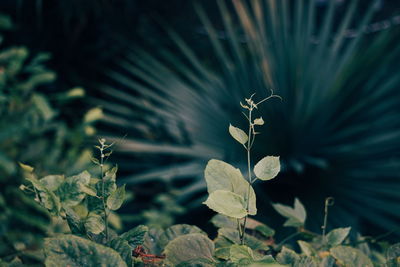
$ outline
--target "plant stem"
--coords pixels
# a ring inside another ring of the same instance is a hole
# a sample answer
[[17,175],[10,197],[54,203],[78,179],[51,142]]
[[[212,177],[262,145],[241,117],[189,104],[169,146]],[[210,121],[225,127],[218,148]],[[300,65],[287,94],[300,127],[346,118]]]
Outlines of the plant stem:
[[300,231],[296,232],[288,236],[281,241],[277,246],[278,249],[285,243],[289,240],[297,236],[298,235],[302,234],[302,232],[298,232]]
[[326,230],[327,226],[328,214],[329,206],[332,206],[333,204],[333,198],[331,197],[329,197],[325,199],[324,216],[324,222],[322,227],[322,236],[323,242],[325,245],[326,241]]
[[[247,213],[249,210],[249,201],[251,185],[251,148],[252,128],[252,114],[253,106],[251,106],[249,110],[249,114],[248,118],[249,122],[248,139],[247,148],[246,146],[247,154],[248,176],[248,180],[249,184],[247,192],[246,204],[247,206]],[[243,225],[242,232],[240,237],[241,245],[244,245],[245,239],[245,232],[247,220],[248,215],[246,215],[244,219]]]
[[103,206],[103,210],[104,214],[103,217],[105,225],[105,230],[106,242],[108,242],[108,218],[106,205],[105,198],[105,186],[103,166],[104,162],[104,143],[101,143],[100,153],[101,152],[100,158],[101,156],[100,163],[101,176],[102,184],[102,198],[101,196]]

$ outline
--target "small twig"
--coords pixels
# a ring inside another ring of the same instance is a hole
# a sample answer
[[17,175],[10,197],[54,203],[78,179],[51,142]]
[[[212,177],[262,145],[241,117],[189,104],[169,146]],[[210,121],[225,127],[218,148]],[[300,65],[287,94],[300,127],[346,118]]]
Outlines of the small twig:
[[333,206],[334,204],[334,199],[333,197],[329,197],[325,199],[324,216],[324,221],[322,227],[321,225],[322,231],[322,236],[323,242],[325,245],[326,241],[326,232],[328,216],[329,206]]

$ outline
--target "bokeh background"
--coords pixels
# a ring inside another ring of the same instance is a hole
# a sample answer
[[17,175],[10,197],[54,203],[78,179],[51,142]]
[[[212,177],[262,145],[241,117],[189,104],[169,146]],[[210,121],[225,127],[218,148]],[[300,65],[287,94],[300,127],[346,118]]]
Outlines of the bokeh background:
[[18,188],[23,179],[16,163],[23,162],[34,166],[39,174],[72,173],[91,167],[92,146],[100,136],[116,143],[111,161],[119,165],[119,183],[126,183],[134,198],[124,206],[121,218],[124,225],[147,224],[162,227],[178,222],[195,224],[205,227],[212,214],[201,202],[205,200],[204,166],[210,158],[221,159],[239,167],[245,172],[246,159],[243,149],[229,138],[228,123],[245,128],[239,102],[254,93],[257,100],[266,97],[272,90],[283,98],[269,101],[257,111],[266,121],[256,142],[253,157],[255,162],[266,155],[281,155],[282,171],[274,181],[257,185],[258,219],[278,229],[283,221],[271,207],[274,202],[292,204],[296,196],[304,203],[308,212],[307,227],[318,232],[322,224],[324,199],[333,196],[336,204],[330,209],[329,226],[351,226],[367,236],[388,233],[388,238],[399,238],[400,212],[400,6],[399,1],[313,0],[192,0],[147,1],[127,0],[1,0],[0,5],[0,113],[0,256],[9,255],[47,233],[52,222],[43,210],[22,194]]

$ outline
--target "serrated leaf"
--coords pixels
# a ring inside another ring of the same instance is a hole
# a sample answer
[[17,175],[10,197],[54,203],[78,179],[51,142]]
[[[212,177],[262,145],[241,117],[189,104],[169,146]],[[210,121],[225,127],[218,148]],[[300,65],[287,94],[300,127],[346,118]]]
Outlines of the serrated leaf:
[[53,238],[45,238],[45,250],[46,256],[45,265],[48,267],[57,267],[61,266],[78,267],[84,266],[87,267],[110,266],[126,267],[126,264],[115,250],[77,236],[71,235],[63,235]]
[[135,247],[139,245],[142,245],[144,241],[144,237],[148,230],[148,227],[143,225],[140,225],[132,229],[127,232],[124,233],[119,237],[125,240],[133,247]]
[[[237,229],[231,228],[222,228],[218,229],[218,235],[216,240],[215,241],[216,247],[220,248],[223,247],[229,247],[233,244],[240,244],[240,238]],[[246,235],[246,245],[250,247],[253,250],[269,250],[269,247],[262,241],[250,235]]]
[[387,263],[386,261],[387,267],[398,267],[400,264],[400,243],[397,243],[388,248],[388,249],[386,252],[386,257]]
[[91,187],[90,185],[80,184],[80,187],[81,191],[91,196],[95,197],[97,196],[97,192],[95,188]]
[[373,267],[373,265],[370,259],[363,253],[359,250],[351,247],[345,246],[339,246],[330,249],[331,255],[341,264],[347,267]]
[[301,257],[295,262],[294,266],[297,267],[319,267],[319,265],[317,261],[314,257],[303,256],[299,256]]
[[211,209],[223,215],[231,217],[240,219],[248,215],[246,208],[246,204],[244,198],[241,196],[232,192],[224,190],[216,190],[210,194],[205,202],[202,202],[205,204]]
[[279,157],[269,156],[262,158],[254,167],[254,172],[257,178],[264,181],[272,179],[276,177],[280,171],[280,162]]
[[312,245],[304,241],[300,240],[297,241],[297,242],[301,249],[302,253],[306,255],[307,256],[312,256],[316,255],[316,251],[312,246]]
[[27,180],[32,183],[32,184],[35,188],[36,189],[40,191],[45,191],[46,189],[46,188],[41,181],[33,177],[30,177],[25,179]]
[[213,216],[211,220],[211,222],[215,227],[220,228],[226,227],[229,228],[237,228],[237,220],[227,216],[220,214],[216,214],[218,215]]
[[179,224],[168,227],[158,238],[157,246],[160,248],[164,248],[169,242],[180,236],[189,234],[198,233],[202,234],[207,235],[206,233],[196,226],[192,225],[184,224]]
[[293,227],[299,227],[304,226],[304,225],[306,218],[306,212],[303,205],[300,202],[296,197],[294,205],[294,208],[281,204],[272,204],[273,208],[280,214],[289,219],[285,222],[284,226]]
[[128,266],[133,266],[132,259],[132,248],[127,241],[122,239],[123,238],[115,237],[109,244],[110,248],[111,248],[118,252],[121,257],[125,262],[127,265]]
[[230,246],[225,247],[217,248],[214,253],[214,256],[220,259],[229,260],[230,256]]
[[[208,193],[210,194],[217,190],[223,190],[230,191],[239,195],[246,199],[248,193],[249,187],[249,183],[243,177],[239,169],[235,168],[231,165],[222,161],[213,159],[208,162],[208,163],[205,169],[205,178],[207,185]],[[257,213],[256,202],[256,196],[253,188],[250,185],[249,204],[248,215],[254,215]]]
[[45,190],[39,193],[41,200],[42,203],[45,208],[49,210],[49,212],[55,215],[58,215],[61,209],[61,203],[59,197],[56,195],[51,191],[46,188],[45,189]]
[[295,263],[298,259],[299,261],[300,256],[296,254],[297,253],[292,250],[287,248],[288,247],[283,246],[281,252],[276,256],[276,260],[281,264],[286,264],[290,265]]
[[168,244],[165,248],[164,252],[166,256],[166,265],[170,264],[172,266],[176,266],[181,263],[193,260],[203,259],[213,261],[214,247],[214,243],[205,235],[197,233],[193,233],[177,237]]
[[59,195],[61,201],[64,206],[70,206],[70,207],[78,205],[85,197],[86,195],[82,190],[82,185],[88,185],[90,181],[90,174],[86,171],[74,176],[68,177],[62,183],[57,190],[57,195]]
[[248,136],[244,131],[239,128],[235,127],[230,124],[229,127],[229,132],[232,137],[237,141],[242,144],[245,144],[248,140]]
[[194,259],[192,260],[182,262],[175,267],[215,267],[215,262],[209,259]]
[[64,176],[62,175],[49,175],[40,179],[40,181],[48,190],[52,191],[56,191],[62,183],[64,180]]
[[247,246],[243,245],[239,245],[235,244],[230,247],[230,260],[235,263],[238,263],[244,259],[250,260],[248,261],[251,262],[255,259],[254,258],[253,251]]
[[122,186],[118,188],[113,192],[111,194],[107,199],[107,207],[111,210],[116,210],[120,208],[123,203],[125,199],[125,185]]
[[331,231],[327,234],[326,238],[328,245],[332,247],[340,245],[346,238],[350,232],[351,228],[352,227],[349,227],[345,228],[338,228]]
[[92,233],[95,234],[100,234],[105,228],[105,224],[103,219],[102,216],[99,215],[94,213],[89,213],[88,217],[85,220],[84,225],[87,231]]

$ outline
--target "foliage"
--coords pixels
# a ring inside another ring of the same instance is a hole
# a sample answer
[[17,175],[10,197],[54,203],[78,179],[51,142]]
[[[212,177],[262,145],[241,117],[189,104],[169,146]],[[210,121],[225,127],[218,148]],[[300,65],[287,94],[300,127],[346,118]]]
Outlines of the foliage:
[[[46,212],[35,204],[17,189],[21,182],[21,173],[18,167],[18,161],[36,165],[38,173],[43,174],[50,173],[55,170],[69,172],[74,172],[88,167],[91,151],[84,148],[83,144],[86,136],[94,134],[93,122],[97,119],[92,116],[95,110],[90,111],[85,118],[75,115],[71,117],[67,116],[65,110],[72,103],[83,96],[85,92],[82,88],[74,88],[70,90],[54,92],[53,85],[57,75],[47,68],[46,64],[50,56],[45,53],[39,53],[33,56],[26,47],[3,47],[0,52],[0,180],[0,257],[19,255],[19,251],[28,250],[37,247],[38,237],[43,237],[51,228],[49,227],[50,219]],[[0,16],[0,30],[13,30],[15,26],[11,22],[10,17]]]
[[[255,194],[252,198],[252,184],[257,180],[267,177],[272,180],[279,172],[279,162],[273,157],[267,157],[268,161],[262,159],[253,178],[250,172],[247,182],[241,175],[239,170],[221,161],[211,160],[204,171],[210,194],[205,204],[219,213],[211,221],[217,229],[217,237],[213,240],[203,231],[195,226],[180,224],[171,226],[164,230],[140,225],[122,234],[118,235],[108,224],[109,218],[113,211],[118,210],[125,200],[125,185],[118,187],[116,183],[117,168],[113,167],[106,170],[104,165],[111,152],[111,146],[103,138],[99,142],[100,159],[91,159],[100,169],[100,178],[96,178],[86,171],[74,176],[52,175],[38,179],[34,173],[34,168],[24,164],[20,164],[30,185],[22,186],[23,190],[32,194],[36,200],[54,216],[60,217],[68,222],[71,234],[58,235],[45,239],[44,251],[45,257],[44,262],[45,266],[113,266],[203,266],[208,267],[217,266],[257,266],[338,267],[342,266],[369,267],[376,265],[396,266],[400,258],[399,243],[387,248],[386,257],[381,250],[369,248],[368,240],[360,238],[356,240],[349,238],[351,227],[334,229],[326,234],[326,223],[322,235],[305,229],[306,211],[300,200],[296,199],[293,207],[274,203],[274,208],[282,215],[288,219],[284,226],[296,228],[296,232],[276,244],[274,237],[275,231],[268,226],[247,216],[255,214],[255,210],[251,211],[252,200],[255,208]],[[249,128],[247,144],[242,144],[249,154],[256,134],[254,122],[250,112],[248,118]],[[289,241],[296,236],[300,238],[296,241],[301,252],[296,252]],[[213,197],[215,192],[226,192],[220,197]],[[239,216],[236,210],[238,206],[244,212]],[[235,199],[225,198],[225,194],[234,195]],[[330,201],[326,201],[326,218]],[[237,140],[235,133],[231,131],[232,136]],[[251,102],[249,112],[252,106],[255,102]]]
[[[210,157],[228,161],[241,168],[247,164],[241,153],[231,149],[232,141],[226,138],[226,121],[240,127],[236,103],[253,92],[262,95],[271,88],[283,98],[283,103],[260,107],[270,126],[259,138],[260,145],[254,149],[254,159],[259,160],[266,154],[280,154],[283,167],[278,179],[257,189],[265,195],[264,199],[287,203],[298,196],[311,210],[308,220],[311,228],[316,230],[322,224],[319,212],[326,197],[333,196],[337,201],[332,212],[335,226],[345,222],[360,227],[371,224],[391,230],[397,227],[399,216],[398,174],[400,145],[399,130],[399,77],[395,71],[399,63],[398,31],[393,30],[371,33],[368,26],[373,17],[374,5],[360,15],[356,0],[340,5],[339,1],[329,1],[329,6],[325,8],[318,6],[316,1],[219,1],[220,20],[213,21],[199,3],[196,7],[203,26],[201,30],[210,41],[206,55],[197,53],[195,43],[186,43],[175,31],[167,30],[174,43],[174,49],[159,47],[148,52],[136,47],[104,73],[112,80],[109,84],[96,86],[107,96],[107,103],[99,99],[99,103],[104,103],[106,136],[111,140],[123,129],[129,136],[118,150],[136,159],[137,165],[120,165],[128,174],[125,182],[133,184],[158,180],[170,180],[186,179],[184,193],[179,199],[182,203],[199,204],[198,193],[206,191],[202,175],[202,167]],[[199,37],[196,44],[207,45],[205,38]],[[263,204],[261,216],[268,213],[269,207]],[[160,159],[157,168],[153,168],[154,159]],[[239,140],[245,141],[245,136],[238,136]],[[369,203],[368,209],[363,205]]]

